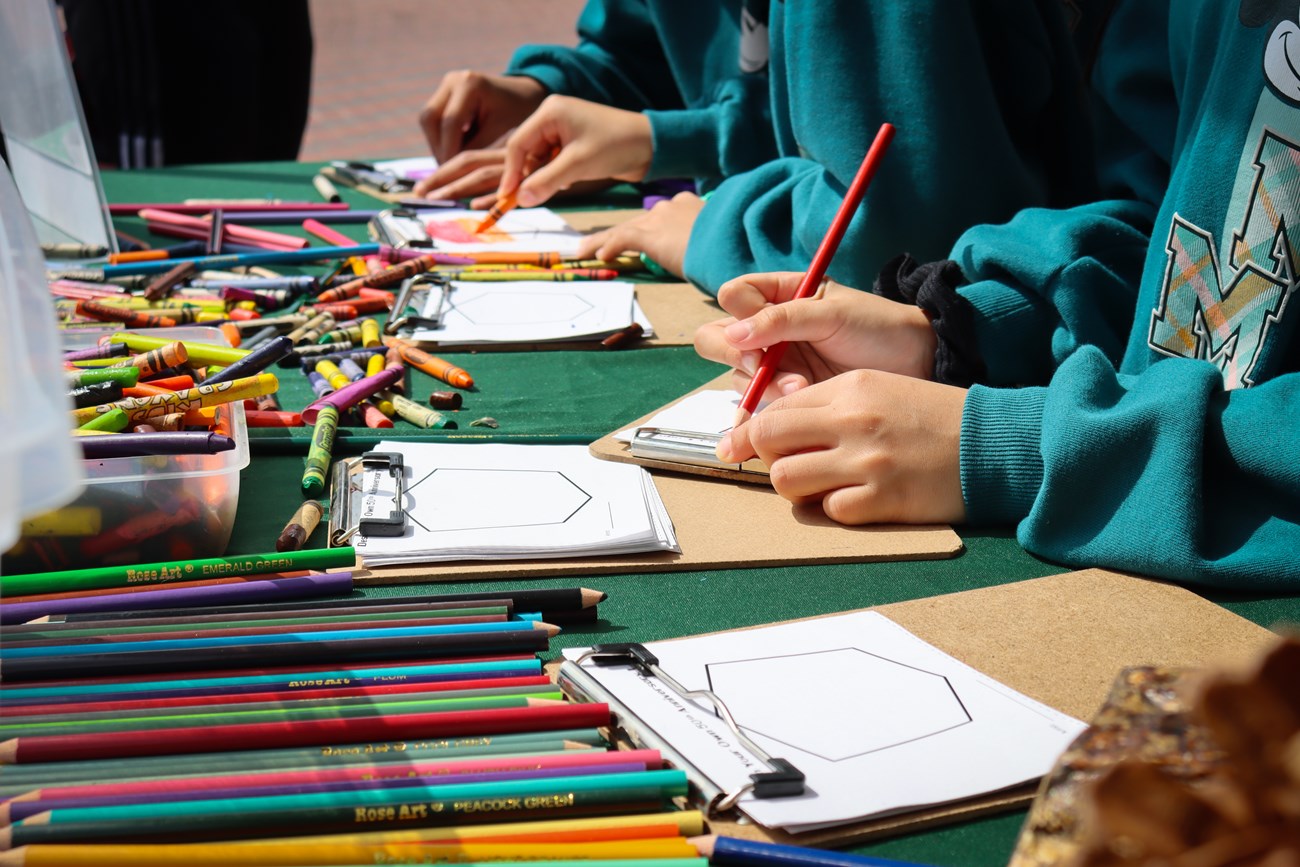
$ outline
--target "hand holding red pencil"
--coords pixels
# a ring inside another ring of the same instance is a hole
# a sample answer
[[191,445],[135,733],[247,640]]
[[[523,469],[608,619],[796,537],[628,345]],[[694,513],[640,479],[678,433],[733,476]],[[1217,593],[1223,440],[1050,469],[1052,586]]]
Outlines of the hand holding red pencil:
[[[817,291],[833,257],[896,131],[890,123],[884,123],[880,128],[847,190],[845,197],[794,296],[798,299],[810,297]],[[752,415],[778,366],[787,344],[775,344],[768,349],[741,401],[736,424],[742,423]]]

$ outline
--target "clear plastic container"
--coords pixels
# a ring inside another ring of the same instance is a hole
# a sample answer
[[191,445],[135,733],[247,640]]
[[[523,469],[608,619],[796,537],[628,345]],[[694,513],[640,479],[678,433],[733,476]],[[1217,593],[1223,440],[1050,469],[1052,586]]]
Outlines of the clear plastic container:
[[0,372],[0,495],[0,551],[10,546],[18,538],[20,522],[29,516],[55,507],[76,496],[81,480],[81,456],[69,436],[71,403],[60,365],[54,308],[45,283],[43,261],[34,228],[8,171],[0,161]]
[[[85,491],[73,503],[27,524],[28,530],[2,559],[5,574],[219,556],[225,552],[233,526],[238,499],[240,471],[250,463],[249,446],[243,406],[239,401],[218,407],[216,427],[234,438],[236,446],[233,450],[211,454],[130,457],[80,461],[85,473]],[[212,328],[149,329],[149,335],[228,345],[220,331]],[[64,348],[73,349],[93,345],[100,333],[70,332],[64,339]]]

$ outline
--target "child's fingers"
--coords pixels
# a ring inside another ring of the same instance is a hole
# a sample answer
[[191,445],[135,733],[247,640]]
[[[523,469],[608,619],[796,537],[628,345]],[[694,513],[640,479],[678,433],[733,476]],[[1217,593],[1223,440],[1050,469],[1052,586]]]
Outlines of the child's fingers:
[[518,187],[518,201],[521,206],[530,207],[539,205],[576,182],[587,179],[581,172],[583,160],[574,154],[575,148],[570,146],[561,149],[550,161],[541,165],[525,177]]
[[801,272],[767,272],[748,274],[730,280],[721,287],[718,294],[719,305],[740,319],[749,316],[768,305],[786,301],[793,297],[803,277]]

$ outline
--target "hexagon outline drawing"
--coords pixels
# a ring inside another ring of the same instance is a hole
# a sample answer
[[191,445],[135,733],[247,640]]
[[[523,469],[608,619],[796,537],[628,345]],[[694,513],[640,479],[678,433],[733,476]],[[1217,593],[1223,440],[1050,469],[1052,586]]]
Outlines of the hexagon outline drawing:
[[[409,521],[427,532],[457,532],[565,524],[595,498],[564,472],[552,469],[444,467],[434,469],[404,490],[408,495],[418,486],[431,481],[441,472],[444,477],[462,473],[471,475],[468,482],[457,480],[458,485],[471,484],[478,488],[486,487],[483,478],[495,476],[490,483],[499,486],[505,483],[508,475],[526,477],[533,490],[528,496],[509,498],[501,497],[475,511],[470,504],[484,499],[481,489],[475,497],[449,496],[445,501],[457,504],[456,508],[443,512],[432,510],[429,503],[437,502],[435,492],[426,487],[420,513],[428,523],[430,514],[443,520],[431,527],[417,519],[409,508],[404,507],[403,511]],[[498,517],[489,522],[484,520],[490,515],[508,515],[511,508],[539,506],[556,509],[553,515]],[[562,481],[561,486],[547,493],[540,488],[543,476],[551,476]],[[459,523],[454,526],[448,525],[448,515]]]
[[[498,291],[491,293],[481,292],[463,300],[452,300],[448,313],[457,312],[471,325],[513,325],[543,323],[573,322],[597,309],[591,302],[575,293],[555,293],[542,296],[521,290],[516,292]],[[519,317],[517,305],[510,303],[513,296],[532,302],[545,300],[544,304],[531,303],[526,306],[533,312]],[[482,313],[475,317],[473,309],[488,304],[487,317]],[[502,314],[509,312],[511,318],[503,318]],[[538,315],[539,310],[545,311],[547,316]]]
[[[939,735],[974,721],[947,676],[856,647],[849,646],[792,654],[709,662],[704,667],[709,688],[722,698],[741,729],[832,763],[846,761]],[[799,715],[771,715],[773,700],[804,709]]]

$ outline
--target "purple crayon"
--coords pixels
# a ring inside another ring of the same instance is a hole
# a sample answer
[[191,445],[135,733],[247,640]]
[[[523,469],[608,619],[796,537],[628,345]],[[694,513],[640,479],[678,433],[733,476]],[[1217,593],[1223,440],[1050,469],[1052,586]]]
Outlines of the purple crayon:
[[204,431],[174,431],[168,432],[117,434],[78,438],[84,458],[93,460],[154,455],[209,454],[233,450],[236,446],[235,440],[227,435]]
[[129,350],[125,343],[117,342],[111,342],[82,349],[69,351],[63,355],[63,361],[77,361],[123,357],[128,354]]
[[336,408],[340,413],[349,409],[369,397],[388,388],[405,374],[402,366],[388,366],[381,372],[354,382],[326,397],[318,400],[306,407],[301,414],[303,421],[309,424],[314,424],[321,408],[328,405]]

